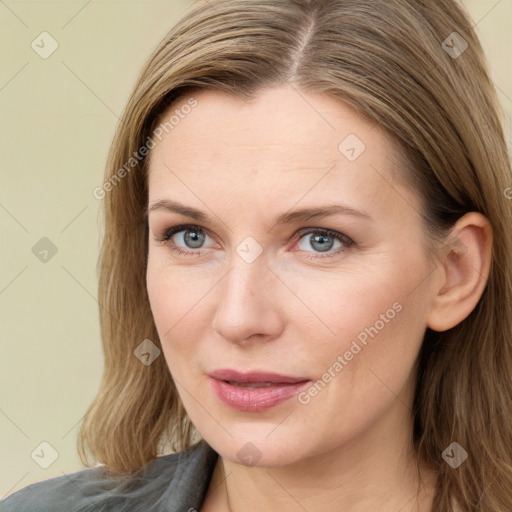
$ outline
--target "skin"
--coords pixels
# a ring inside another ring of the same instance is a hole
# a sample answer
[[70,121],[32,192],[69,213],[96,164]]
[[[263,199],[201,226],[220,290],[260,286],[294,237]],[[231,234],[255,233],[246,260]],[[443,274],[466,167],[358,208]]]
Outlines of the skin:
[[[393,168],[394,143],[376,124],[365,121],[344,104],[321,94],[307,94],[285,86],[262,91],[249,103],[210,90],[194,93],[199,105],[157,144],[150,154],[149,205],[167,198],[204,211],[212,221],[198,222],[190,217],[160,209],[150,210],[147,290],[165,358],[189,417],[204,438],[220,454],[202,512],[243,511],[269,511],[428,511],[431,505],[434,471],[422,466],[422,482],[417,500],[418,475],[412,443],[412,404],[416,373],[415,363],[427,325],[436,330],[446,330],[464,319],[478,303],[489,271],[491,232],[485,217],[472,212],[458,221],[450,239],[458,243],[444,246],[435,260],[427,255],[421,224],[421,202],[417,194],[399,183]],[[294,398],[263,412],[238,411],[221,403],[213,392],[208,372],[222,368],[268,371],[318,380],[349,350],[353,341],[398,302],[401,309],[306,405]],[[285,225],[273,225],[278,215],[293,209],[342,203],[366,212],[372,219],[343,214]],[[164,243],[156,240],[163,230],[183,224],[197,225],[207,232],[202,247],[186,245],[183,230]],[[348,246],[336,241],[326,254],[311,242],[315,233],[299,234],[305,228],[330,229],[350,237],[355,242]],[[365,143],[366,150],[352,162],[337,149],[350,133]],[[237,253],[237,248],[248,236],[254,238],[264,251],[250,264]],[[249,441],[256,447],[259,459],[249,466],[236,455]],[[186,256],[172,252],[172,245],[202,254]],[[187,101],[186,97],[173,104],[172,111]]]

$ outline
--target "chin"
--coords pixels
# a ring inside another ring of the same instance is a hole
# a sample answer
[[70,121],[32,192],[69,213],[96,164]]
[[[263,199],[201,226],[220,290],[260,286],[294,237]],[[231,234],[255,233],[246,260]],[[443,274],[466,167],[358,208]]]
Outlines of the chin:
[[300,435],[296,441],[289,435],[276,436],[272,439],[273,434],[268,435],[269,429],[265,428],[262,434],[262,429],[258,429],[258,433],[253,435],[249,432],[242,434],[235,434],[231,438],[227,433],[222,439],[205,437],[204,438],[210,445],[223,459],[227,459],[233,463],[247,466],[262,467],[269,467],[282,466],[295,463],[311,455],[305,451],[304,440]]

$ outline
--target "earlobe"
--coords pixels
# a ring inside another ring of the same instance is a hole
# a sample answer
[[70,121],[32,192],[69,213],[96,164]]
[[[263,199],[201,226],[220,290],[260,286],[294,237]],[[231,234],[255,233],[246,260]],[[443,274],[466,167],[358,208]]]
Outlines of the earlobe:
[[458,219],[447,238],[447,243],[440,249],[438,257],[439,264],[444,272],[444,276],[441,286],[437,289],[429,310],[427,320],[428,327],[435,331],[445,331],[455,326],[464,320],[474,309],[482,296],[489,274],[492,252],[492,228],[487,218],[478,212],[471,212]]

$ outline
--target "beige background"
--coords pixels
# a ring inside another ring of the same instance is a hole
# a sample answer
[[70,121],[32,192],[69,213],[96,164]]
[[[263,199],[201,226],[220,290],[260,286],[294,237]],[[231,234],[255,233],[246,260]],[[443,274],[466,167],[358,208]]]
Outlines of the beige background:
[[[0,1],[0,40],[2,51],[0,74],[1,163],[0,218],[2,237],[0,280],[1,333],[2,339],[0,390],[0,461],[0,496],[5,496],[33,482],[83,469],[75,449],[79,423],[98,386],[103,364],[99,333],[95,266],[99,248],[98,200],[93,197],[92,190],[102,183],[104,164],[117,121],[140,69],[149,54],[191,2],[183,0],[161,1]],[[489,58],[494,81],[507,116],[507,136],[510,141],[512,133],[512,75],[509,62],[512,43],[512,2],[508,0],[465,0]],[[46,59],[41,58],[30,46],[44,30],[58,42],[58,49]],[[42,263],[31,249],[43,237],[50,239],[58,251]],[[38,464],[51,462],[51,450],[41,442],[49,443],[59,455],[46,470]]]

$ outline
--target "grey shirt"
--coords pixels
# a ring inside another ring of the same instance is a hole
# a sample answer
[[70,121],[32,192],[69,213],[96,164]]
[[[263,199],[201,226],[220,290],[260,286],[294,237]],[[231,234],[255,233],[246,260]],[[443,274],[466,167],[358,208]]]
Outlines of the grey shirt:
[[128,479],[108,476],[104,467],[90,468],[29,485],[0,501],[0,512],[170,512],[195,512],[200,511],[219,455],[203,440],[184,451],[154,459]]

